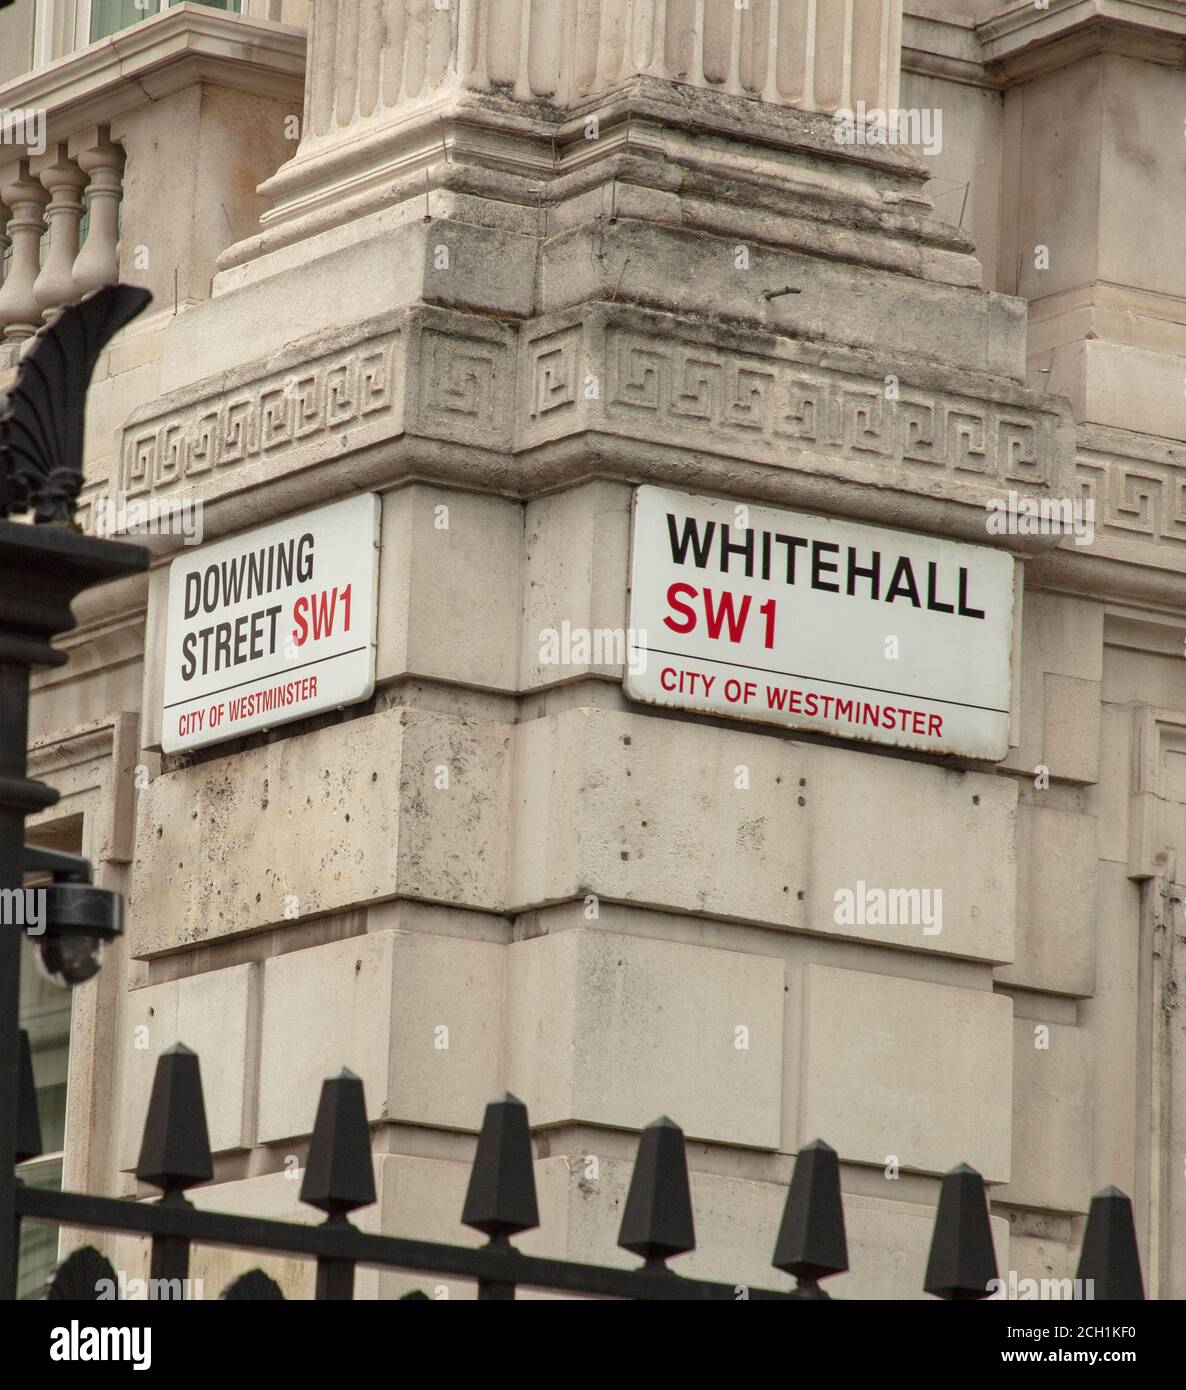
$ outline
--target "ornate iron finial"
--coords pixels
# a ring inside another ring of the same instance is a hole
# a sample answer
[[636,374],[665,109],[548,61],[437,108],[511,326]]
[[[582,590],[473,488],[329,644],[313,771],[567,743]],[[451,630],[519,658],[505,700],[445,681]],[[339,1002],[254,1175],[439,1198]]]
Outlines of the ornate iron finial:
[[159,1055],[155,1072],[136,1175],[140,1180],[160,1188],[168,1197],[209,1181],[213,1175],[198,1056],[179,1041]]
[[528,1113],[524,1103],[509,1092],[487,1105],[472,1167],[461,1219],[463,1223],[486,1234],[493,1242],[536,1227],[539,1223]]
[[82,457],[86,394],[98,356],[118,331],[144,310],[153,297],[147,290],[121,284],[105,286],[63,310],[37,333],[19,363],[17,378],[0,409],[0,518],[32,509],[36,522],[71,523],[82,481]]
[[618,1246],[643,1257],[648,1268],[660,1268],[668,1258],[695,1249],[694,1225],[683,1130],[668,1117],[661,1116],[642,1130],[618,1238]]

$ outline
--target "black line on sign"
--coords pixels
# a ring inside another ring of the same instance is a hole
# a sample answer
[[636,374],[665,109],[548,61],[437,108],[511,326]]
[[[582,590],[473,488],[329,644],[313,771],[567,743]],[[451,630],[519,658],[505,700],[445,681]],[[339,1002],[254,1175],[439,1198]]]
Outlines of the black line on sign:
[[737,662],[656,648],[642,649],[649,653],[668,655],[689,661],[700,661],[794,679],[836,685],[883,695],[892,695],[898,697],[1004,714],[1008,715],[1010,710],[945,699],[912,692],[902,692],[857,684],[840,680],[747,665]]
[[204,700],[216,695],[250,684],[260,684],[280,679],[289,674],[321,663],[367,650],[367,645],[313,660],[280,672],[247,679],[220,689],[203,693],[183,700],[165,704],[162,708],[167,709]]

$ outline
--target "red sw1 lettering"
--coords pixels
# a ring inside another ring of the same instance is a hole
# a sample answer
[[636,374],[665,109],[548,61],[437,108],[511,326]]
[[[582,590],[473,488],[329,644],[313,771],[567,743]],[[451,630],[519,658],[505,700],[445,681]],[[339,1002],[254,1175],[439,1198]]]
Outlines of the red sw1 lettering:
[[[680,615],[679,619],[668,616],[662,620],[672,631],[682,634],[690,633],[696,628],[699,617],[697,610],[688,600],[694,601],[699,594],[703,601],[705,628],[710,639],[720,640],[724,627],[728,628],[727,640],[737,644],[743,640],[752,600],[752,595],[743,595],[739,605],[733,592],[723,591],[717,598],[711,589],[705,588],[702,592],[687,583],[679,582],[668,586],[667,595],[668,606]],[[763,646],[768,649],[774,646],[776,610],[776,600],[769,599],[756,610],[764,619]]]
[[[293,644],[301,646],[311,637],[315,642],[334,635],[337,616],[343,617],[341,631],[349,632],[351,624],[351,595],[352,585],[348,585],[340,591],[336,587],[311,596],[300,596],[294,606],[294,617]],[[338,608],[339,597],[342,603],[340,614]]]

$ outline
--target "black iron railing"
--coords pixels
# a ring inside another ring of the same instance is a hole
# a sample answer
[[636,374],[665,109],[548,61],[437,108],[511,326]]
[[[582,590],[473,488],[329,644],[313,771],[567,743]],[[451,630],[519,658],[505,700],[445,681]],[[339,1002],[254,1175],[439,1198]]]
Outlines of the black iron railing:
[[[136,1177],[162,1191],[158,1201],[141,1201],[17,1187],[16,1219],[151,1236],[149,1295],[158,1298],[180,1297],[187,1284],[192,1244],[314,1258],[317,1300],[351,1300],[358,1265],[474,1280],[481,1300],[513,1299],[519,1286],[568,1294],[635,1300],[825,1299],[819,1281],[848,1269],[838,1154],[818,1140],[798,1153],[771,1264],[797,1280],[794,1289],[779,1290],[683,1277],[667,1267],[667,1261],[696,1248],[683,1131],[668,1118],[658,1119],[642,1132],[617,1243],[644,1261],[638,1269],[623,1269],[527,1255],[512,1247],[510,1237],[539,1226],[528,1115],[523,1103],[509,1094],[486,1106],[461,1221],[486,1235],[488,1244],[475,1248],[367,1233],[350,1224],[349,1214],[376,1201],[371,1145],[362,1081],[346,1069],[323,1083],[300,1194],[301,1201],[326,1213],[318,1226],[199,1210],[184,1194],[213,1177],[198,1057],[180,1043],[158,1058]],[[974,1169],[961,1164],[943,1178],[924,1289],[943,1300],[984,1299],[998,1277],[984,1183]],[[1092,1201],[1077,1277],[1095,1299],[1141,1299],[1144,1295],[1131,1206],[1127,1196],[1110,1188]],[[116,1271],[93,1247],[82,1248],[61,1264],[45,1292],[48,1298],[98,1299],[98,1288],[117,1288]],[[222,1298],[282,1299],[280,1286],[257,1269],[229,1284]],[[31,1072],[21,1078],[20,1130],[27,1145],[39,1146]]]

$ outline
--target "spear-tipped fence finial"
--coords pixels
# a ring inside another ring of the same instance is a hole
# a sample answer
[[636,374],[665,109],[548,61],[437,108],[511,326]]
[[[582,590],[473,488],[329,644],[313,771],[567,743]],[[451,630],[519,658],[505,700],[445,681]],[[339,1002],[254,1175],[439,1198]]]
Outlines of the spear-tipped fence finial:
[[187,1189],[210,1180],[213,1175],[198,1056],[179,1041],[160,1055],[156,1068],[136,1174],[139,1179],[161,1189],[166,1196],[178,1195]]
[[1095,1300],[1144,1300],[1145,1296],[1131,1201],[1126,1194],[1114,1186],[1108,1186],[1092,1198],[1076,1277],[1086,1287],[1091,1280],[1090,1296]]
[[696,1248],[683,1131],[668,1117],[661,1117],[645,1127],[641,1136],[618,1239],[619,1246],[643,1257],[648,1266],[660,1267],[668,1258]]
[[849,1267],[840,1183],[838,1153],[820,1139],[804,1147],[797,1156],[772,1263],[775,1267],[794,1275],[804,1297],[828,1298],[817,1286],[820,1279],[846,1271]]
[[486,1106],[462,1213],[462,1223],[487,1234],[493,1242],[504,1242],[509,1236],[538,1226],[539,1220],[527,1108],[523,1102],[509,1092]]
[[986,1299],[991,1291],[990,1285],[997,1279],[997,1268],[983,1178],[976,1170],[961,1163],[943,1176],[924,1286],[925,1291],[945,1300],[954,1301]]
[[343,1217],[346,1213],[374,1202],[376,1197],[370,1138],[363,1083],[355,1073],[344,1067],[336,1074],[323,1082],[299,1200],[326,1212],[330,1218]]

